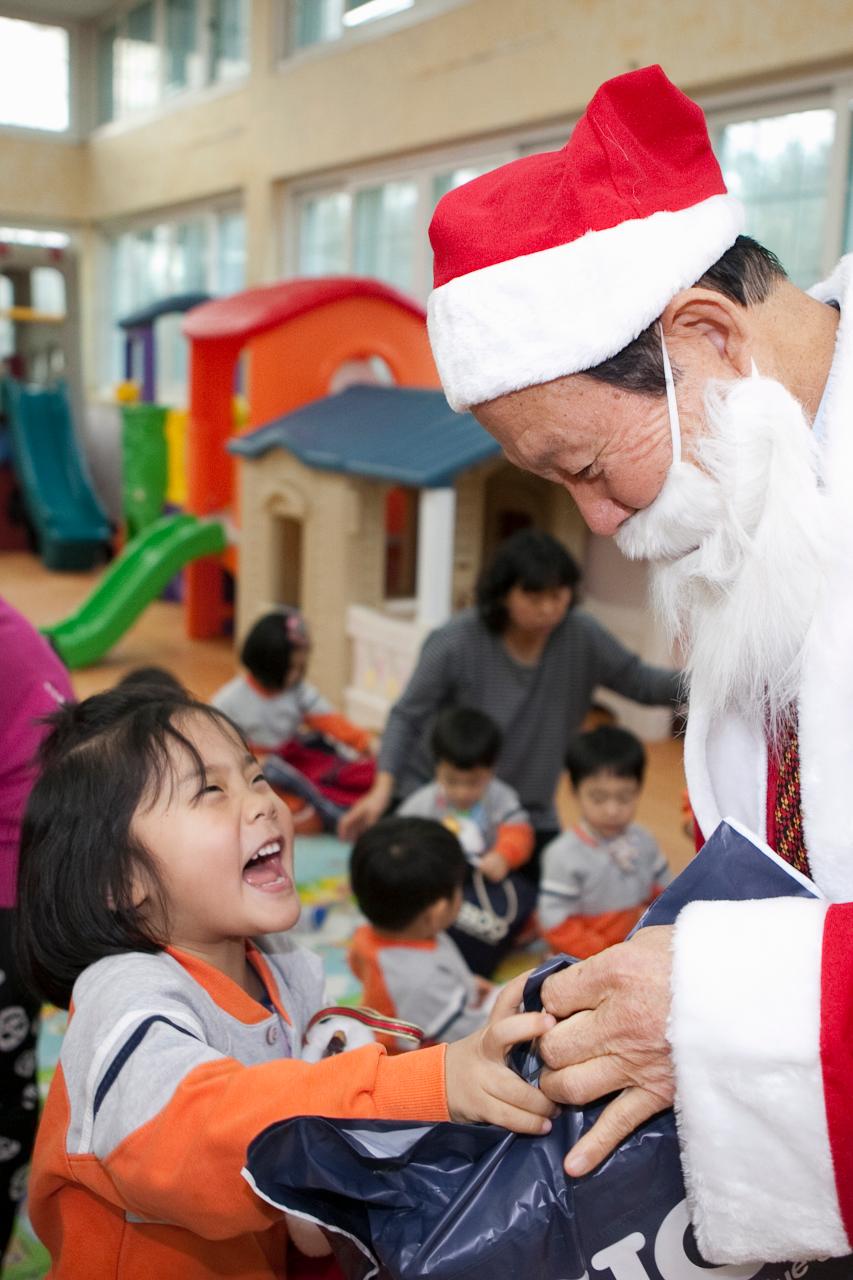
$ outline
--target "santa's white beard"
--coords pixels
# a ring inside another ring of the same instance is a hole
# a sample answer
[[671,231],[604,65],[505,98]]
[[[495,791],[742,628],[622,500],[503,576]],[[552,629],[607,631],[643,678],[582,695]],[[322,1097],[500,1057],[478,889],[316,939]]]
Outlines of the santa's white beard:
[[706,398],[707,432],[696,449],[696,465],[680,462],[672,467],[658,499],[624,523],[615,539],[628,558],[652,560],[653,600],[673,642],[681,644],[692,697],[713,715],[733,710],[775,741],[789,717],[798,695],[804,647],[821,585],[825,553],[826,501],[819,488],[815,442],[800,405],[780,383],[756,376],[711,388]]

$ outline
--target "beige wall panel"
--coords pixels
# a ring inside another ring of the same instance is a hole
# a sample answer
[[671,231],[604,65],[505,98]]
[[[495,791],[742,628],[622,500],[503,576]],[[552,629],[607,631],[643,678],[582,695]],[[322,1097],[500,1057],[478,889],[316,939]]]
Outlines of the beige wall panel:
[[253,128],[261,130],[267,165],[284,177],[547,120],[580,111],[601,81],[636,66],[660,60],[672,78],[694,93],[834,65],[853,56],[853,9],[848,0],[819,0],[808,6],[771,0],[721,0],[713,6],[691,0],[476,0],[377,41],[366,41],[347,50],[306,55],[291,62],[286,72],[254,81]]
[[250,91],[245,88],[212,94],[194,105],[172,111],[154,122],[131,128],[121,127],[94,135],[89,144],[90,202],[93,217],[102,222],[233,191],[247,184],[252,175],[250,136]]
[[[686,0],[475,0],[379,39],[302,55],[277,68],[274,64],[270,0],[255,0],[255,72],[245,88],[212,95],[148,125],[99,134],[91,142],[90,208],[100,221],[253,185],[251,215],[269,231],[272,211],[259,183],[298,176],[579,113],[600,81],[636,66],[660,60],[674,80],[694,93],[837,65],[853,57],[853,7],[848,0],[816,0],[808,6],[771,0],[721,0],[713,6]],[[269,273],[269,259],[250,234],[252,279]]]
[[0,132],[0,217],[15,223],[27,225],[33,221],[66,224],[82,220],[88,215],[86,144],[75,144]]

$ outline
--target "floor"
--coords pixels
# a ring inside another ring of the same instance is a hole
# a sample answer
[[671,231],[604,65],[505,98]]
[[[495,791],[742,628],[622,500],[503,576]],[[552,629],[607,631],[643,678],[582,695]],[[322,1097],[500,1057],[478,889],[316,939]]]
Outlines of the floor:
[[[128,671],[139,665],[158,664],[170,670],[196,694],[204,699],[234,674],[235,660],[230,640],[191,641],[184,634],[182,607],[176,603],[156,602],[143,613],[139,620],[101,664],[72,673],[75,690],[80,698],[109,687]],[[0,593],[37,625],[58,621],[79,605],[96,582],[100,572],[58,574],[47,571],[35,557],[25,553],[0,553]],[[681,742],[673,740],[648,745],[649,769],[637,819],[655,832],[674,869],[681,869],[692,854],[692,842],[683,834],[680,799],[684,787]],[[563,782],[558,793],[558,807],[565,823],[574,820],[574,809],[570,790]]]

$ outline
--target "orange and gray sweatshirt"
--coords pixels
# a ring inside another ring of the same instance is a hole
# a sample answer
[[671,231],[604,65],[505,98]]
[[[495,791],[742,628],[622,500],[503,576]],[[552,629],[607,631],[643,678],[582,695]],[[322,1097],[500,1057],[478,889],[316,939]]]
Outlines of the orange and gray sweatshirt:
[[29,1209],[34,1228],[52,1256],[50,1276],[58,1280],[205,1280],[228,1275],[254,1280],[285,1276],[286,1232],[282,1215],[255,1195],[241,1174],[248,1145],[268,1124],[297,1115],[436,1120],[447,1119],[443,1046],[391,1059],[378,1044],[314,1064],[298,1060],[307,1019],[323,1002],[322,968],[318,957],[296,948],[263,955],[251,946],[247,953],[266,990],[269,1008],[256,1001],[224,975],[193,956],[173,950],[153,954],[131,953],[105,958],[88,968],[75,983],[72,1014],[41,1122],[29,1185]]

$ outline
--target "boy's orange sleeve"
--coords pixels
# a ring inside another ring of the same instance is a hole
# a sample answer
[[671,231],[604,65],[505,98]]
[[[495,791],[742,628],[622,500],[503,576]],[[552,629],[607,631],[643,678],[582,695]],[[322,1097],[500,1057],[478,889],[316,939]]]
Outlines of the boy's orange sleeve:
[[498,829],[494,847],[496,851],[500,853],[511,869],[515,869],[525,864],[531,856],[534,848],[535,838],[533,827],[528,823],[508,823],[501,824]]
[[227,1057],[201,1064],[183,1078],[167,1105],[97,1163],[91,1155],[68,1159],[79,1181],[98,1180],[98,1163],[116,1189],[118,1202],[145,1219],[161,1220],[185,1227],[206,1239],[222,1239],[267,1228],[280,1214],[256,1196],[241,1175],[250,1141],[269,1125],[298,1115],[436,1121],[447,1120],[443,1045],[391,1058],[376,1044],[316,1063],[285,1059],[247,1067]]
[[330,712],[323,714],[309,714],[304,717],[305,724],[312,729],[363,754],[368,754],[372,737],[369,732],[355,725],[340,713]]

